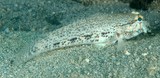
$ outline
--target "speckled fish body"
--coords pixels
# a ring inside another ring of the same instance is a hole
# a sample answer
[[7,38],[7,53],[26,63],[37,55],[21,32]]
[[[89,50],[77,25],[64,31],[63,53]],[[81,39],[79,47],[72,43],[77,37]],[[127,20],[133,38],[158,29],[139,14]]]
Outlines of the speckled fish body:
[[144,32],[145,34],[148,30],[147,27],[149,24],[145,21],[141,15],[137,14],[102,14],[98,13],[98,14],[93,15],[85,19],[81,19],[68,25],[54,31],[47,34],[47,37],[36,42],[32,50],[32,52],[45,52],[59,48],[70,46],[80,45],[91,44],[95,44],[104,46],[109,44],[109,45],[114,43],[118,40],[123,39],[129,39],[138,35]]

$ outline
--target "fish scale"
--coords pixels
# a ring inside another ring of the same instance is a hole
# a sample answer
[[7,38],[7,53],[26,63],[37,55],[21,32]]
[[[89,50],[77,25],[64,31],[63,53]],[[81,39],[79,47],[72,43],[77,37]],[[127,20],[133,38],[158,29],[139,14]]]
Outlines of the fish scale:
[[139,35],[140,34],[144,32],[146,33],[148,31],[147,27],[149,26],[149,23],[143,19],[143,17],[139,14],[125,13],[127,14],[107,14],[97,13],[87,18],[78,20],[74,22],[73,23],[56,30],[52,32],[46,34],[47,36],[46,38],[38,40],[31,51],[33,54],[37,54],[60,48],[71,46],[82,45],[94,44],[97,45],[102,44],[102,46],[109,45],[114,43],[119,40],[125,39],[129,39]]

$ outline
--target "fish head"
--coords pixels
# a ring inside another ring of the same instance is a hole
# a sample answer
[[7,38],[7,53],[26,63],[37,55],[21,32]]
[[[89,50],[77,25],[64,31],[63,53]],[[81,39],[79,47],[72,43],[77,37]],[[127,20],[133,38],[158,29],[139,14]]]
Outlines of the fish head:
[[117,38],[128,39],[130,39],[139,35],[142,33],[146,33],[150,31],[148,28],[149,27],[149,23],[146,21],[145,21],[143,16],[139,14],[137,14],[134,20],[124,25],[120,26],[119,27],[117,30]]

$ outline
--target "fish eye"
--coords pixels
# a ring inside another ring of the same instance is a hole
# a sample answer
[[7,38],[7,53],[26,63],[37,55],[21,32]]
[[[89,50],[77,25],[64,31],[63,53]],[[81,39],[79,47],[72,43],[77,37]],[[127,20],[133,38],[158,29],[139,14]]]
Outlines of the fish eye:
[[138,21],[142,21],[142,18],[140,17],[138,17]]

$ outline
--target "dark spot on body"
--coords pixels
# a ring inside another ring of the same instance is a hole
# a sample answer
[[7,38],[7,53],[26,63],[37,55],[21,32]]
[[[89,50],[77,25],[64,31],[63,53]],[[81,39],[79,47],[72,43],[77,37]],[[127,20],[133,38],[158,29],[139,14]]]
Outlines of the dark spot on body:
[[102,32],[101,35],[103,37],[107,37],[110,32]]
[[53,45],[55,46],[60,44],[59,41],[58,43],[54,43]]
[[69,40],[69,42],[70,40],[72,44],[73,43],[79,38],[76,37]]
[[99,40],[100,39],[96,39],[95,42],[98,42]]
[[108,34],[110,32],[103,32],[100,34],[105,35],[103,34]]
[[65,41],[61,42],[61,44],[63,45],[67,42]]
[[116,33],[117,35],[118,38],[120,35],[120,33]]
[[85,37],[85,39],[88,39],[86,40],[91,39],[92,35],[92,34],[88,35],[84,35],[83,37]]
[[90,40],[90,42],[94,42],[94,40]]

